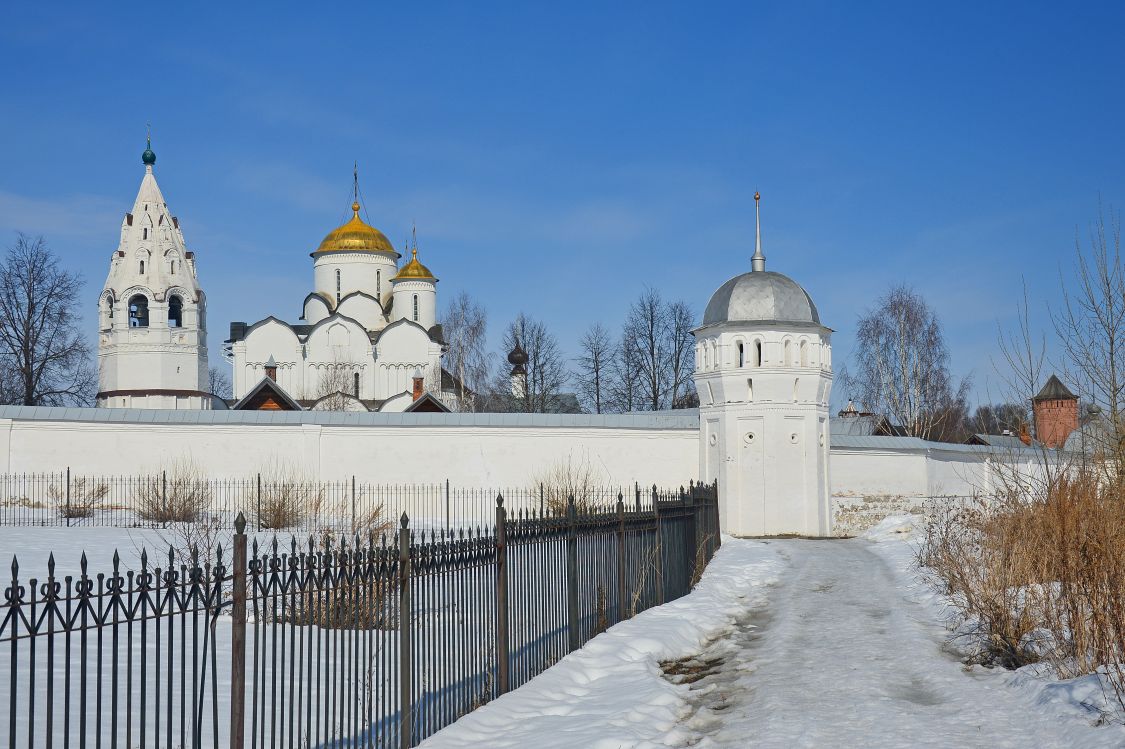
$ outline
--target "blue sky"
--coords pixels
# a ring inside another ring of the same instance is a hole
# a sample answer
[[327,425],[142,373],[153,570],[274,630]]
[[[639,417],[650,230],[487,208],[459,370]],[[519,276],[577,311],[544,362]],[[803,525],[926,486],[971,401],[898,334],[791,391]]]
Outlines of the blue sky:
[[416,221],[422,259],[438,274],[444,299],[465,288],[487,306],[494,337],[519,310],[546,321],[571,353],[585,327],[598,320],[615,327],[646,284],[701,309],[722,281],[749,268],[753,237],[753,192],[762,191],[763,239],[769,269],[789,274],[809,290],[834,336],[837,364],[850,355],[855,320],[891,283],[911,283],[935,306],[946,325],[955,371],[974,374],[982,400],[999,393],[992,365],[997,325],[1011,326],[1023,276],[1039,309],[1058,302],[1059,273],[1069,274],[1076,232],[1084,235],[1099,206],[1125,204],[1122,5],[995,4],[689,3],[582,4],[449,3],[274,6],[8,4],[0,14],[0,244],[9,245],[17,230],[44,235],[66,263],[84,273],[92,339],[97,301],[122,219],[140,183],[146,121],[152,121],[158,179],[197,256],[208,307],[213,364],[232,320],[254,321],[271,313],[295,321],[312,280],[310,250],[347,215],[355,160],[370,219],[399,246]]

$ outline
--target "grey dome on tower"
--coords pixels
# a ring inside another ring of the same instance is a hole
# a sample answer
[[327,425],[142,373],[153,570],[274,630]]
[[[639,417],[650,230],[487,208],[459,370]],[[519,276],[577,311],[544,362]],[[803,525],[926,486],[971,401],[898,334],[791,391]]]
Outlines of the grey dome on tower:
[[770,321],[821,324],[818,312],[811,298],[799,284],[783,274],[763,270],[745,273],[728,280],[712,296],[706,308],[702,322],[704,326],[734,321],[747,322]]

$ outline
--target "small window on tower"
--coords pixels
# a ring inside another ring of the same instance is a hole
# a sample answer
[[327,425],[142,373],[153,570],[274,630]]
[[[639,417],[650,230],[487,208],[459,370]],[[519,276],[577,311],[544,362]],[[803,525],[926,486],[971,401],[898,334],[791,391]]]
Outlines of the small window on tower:
[[335,272],[336,290],[336,300],[338,304],[341,299],[341,272],[338,268]]
[[148,228],[146,227],[147,228],[143,228],[143,236],[142,238],[146,240],[148,239]]
[[145,263],[142,259],[139,264],[139,273],[144,276],[145,270]]
[[742,342],[738,342],[738,365],[740,368],[745,366],[745,354],[744,345]]
[[413,295],[413,320],[417,321],[419,317],[419,310],[418,295]]
[[381,299],[381,270],[377,270],[377,298]]
[[353,376],[354,378],[353,388],[354,390],[354,395],[357,399],[359,398],[360,382],[360,374],[356,371]]

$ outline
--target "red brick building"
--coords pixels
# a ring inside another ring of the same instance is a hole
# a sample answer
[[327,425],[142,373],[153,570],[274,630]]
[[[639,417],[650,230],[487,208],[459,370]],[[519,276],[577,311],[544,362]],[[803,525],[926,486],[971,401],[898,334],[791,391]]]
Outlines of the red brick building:
[[1032,399],[1036,438],[1048,448],[1061,448],[1069,435],[1079,427],[1078,397],[1071,392],[1055,375],[1051,375],[1042,390]]

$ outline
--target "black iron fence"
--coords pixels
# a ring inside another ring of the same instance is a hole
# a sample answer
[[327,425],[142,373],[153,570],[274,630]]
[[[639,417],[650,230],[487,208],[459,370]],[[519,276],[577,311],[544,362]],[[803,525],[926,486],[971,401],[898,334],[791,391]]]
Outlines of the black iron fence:
[[[453,486],[447,481],[431,484],[380,484],[349,479],[336,481],[314,481],[271,474],[259,474],[238,478],[206,478],[190,470],[174,470],[147,475],[80,475],[67,470],[56,473],[0,474],[0,525],[49,526],[166,527],[171,524],[205,522],[230,530],[241,511],[253,529],[296,531],[334,530],[356,532],[407,513],[416,527],[447,528],[491,523],[496,495],[504,495],[509,507],[547,514],[565,512],[566,496],[563,488],[538,484],[527,487],[474,488]],[[633,494],[636,487],[583,486],[577,499],[581,506],[612,507],[619,493]]]
[[57,576],[52,555],[44,578],[23,579],[16,560],[0,614],[0,652],[5,651],[8,747],[267,747],[348,746],[408,747],[539,673],[605,629],[645,609],[687,594],[720,544],[716,486],[692,485],[679,491],[637,490],[608,509],[569,501],[563,514],[524,509],[509,514],[504,497],[496,497],[491,524],[458,529],[414,530],[405,514],[390,535],[317,534],[302,542],[248,539],[245,518],[239,515],[229,555],[219,546],[211,559],[172,548],[161,561],[141,554],[139,570],[126,570],[116,554],[110,573],[90,573],[84,554],[79,575]]

